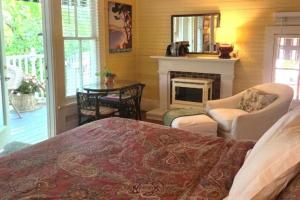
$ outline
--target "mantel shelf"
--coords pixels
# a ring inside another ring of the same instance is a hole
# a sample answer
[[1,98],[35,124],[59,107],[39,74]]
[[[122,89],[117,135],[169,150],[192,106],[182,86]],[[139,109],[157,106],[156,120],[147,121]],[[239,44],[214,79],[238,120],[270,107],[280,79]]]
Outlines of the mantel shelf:
[[203,62],[203,61],[208,62],[221,62],[226,63],[224,62],[234,63],[240,60],[238,59],[240,58],[223,59],[219,59],[221,58],[210,56],[212,57],[191,57],[187,56],[183,57],[179,57],[161,56],[150,56],[151,58],[161,60],[178,61],[182,60],[183,61]]

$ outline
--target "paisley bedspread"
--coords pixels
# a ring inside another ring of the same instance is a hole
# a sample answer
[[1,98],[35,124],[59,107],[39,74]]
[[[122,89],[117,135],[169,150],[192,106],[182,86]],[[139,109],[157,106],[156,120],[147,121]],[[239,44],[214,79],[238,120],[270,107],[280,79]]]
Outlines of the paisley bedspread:
[[177,199],[206,199],[210,200],[221,199],[227,195],[232,183],[233,178],[242,164],[246,153],[253,146],[253,142],[239,142],[212,137],[204,137],[183,131],[149,123],[117,118],[110,118],[88,124],[64,133],[58,136],[0,159],[0,200],[35,199],[95,200],[108,199],[122,200],[131,199],[164,199],[168,200]]

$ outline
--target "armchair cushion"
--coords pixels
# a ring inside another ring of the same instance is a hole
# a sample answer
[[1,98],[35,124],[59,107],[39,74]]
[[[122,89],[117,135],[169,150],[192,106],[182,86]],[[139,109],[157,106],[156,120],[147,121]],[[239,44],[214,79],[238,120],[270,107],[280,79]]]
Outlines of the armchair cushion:
[[269,105],[278,98],[278,96],[274,94],[270,94],[259,90],[254,88],[252,88],[245,91],[239,103],[239,109],[241,109],[248,112],[251,112],[260,110],[268,106]]
[[[118,111],[118,110],[113,108],[102,106],[100,106],[99,109],[99,113],[102,115],[109,115],[114,113]],[[97,108],[93,107],[90,107],[90,109],[82,109],[81,112],[83,115],[90,116],[96,116],[96,112],[95,109]]]
[[230,131],[232,127],[233,120],[237,117],[243,115],[247,114],[249,113],[245,111],[240,109],[236,109],[220,108],[216,108],[218,109],[213,109],[208,112],[211,117],[216,121],[218,122],[220,128],[226,131]]

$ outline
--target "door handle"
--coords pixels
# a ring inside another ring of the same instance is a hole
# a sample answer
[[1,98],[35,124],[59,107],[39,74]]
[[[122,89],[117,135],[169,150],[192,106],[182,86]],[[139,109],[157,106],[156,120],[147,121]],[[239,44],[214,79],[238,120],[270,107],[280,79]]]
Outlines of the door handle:
[[12,78],[8,77],[3,78],[6,80],[4,81],[8,81]]

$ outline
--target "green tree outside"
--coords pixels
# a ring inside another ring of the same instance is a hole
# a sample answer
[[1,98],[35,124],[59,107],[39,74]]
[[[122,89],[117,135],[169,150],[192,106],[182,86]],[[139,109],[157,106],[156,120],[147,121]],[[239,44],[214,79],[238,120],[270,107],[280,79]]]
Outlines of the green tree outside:
[[5,53],[7,56],[12,55],[20,55],[29,54],[31,47],[35,49],[37,54],[43,53],[43,39],[42,35],[43,31],[42,16],[41,7],[40,3],[33,2],[29,2],[17,0],[2,0],[3,8],[3,12],[5,43]]

